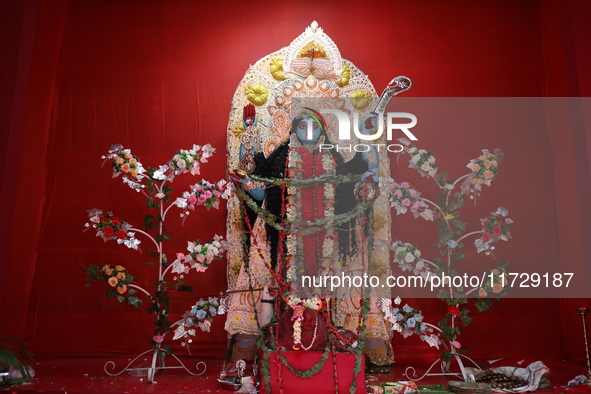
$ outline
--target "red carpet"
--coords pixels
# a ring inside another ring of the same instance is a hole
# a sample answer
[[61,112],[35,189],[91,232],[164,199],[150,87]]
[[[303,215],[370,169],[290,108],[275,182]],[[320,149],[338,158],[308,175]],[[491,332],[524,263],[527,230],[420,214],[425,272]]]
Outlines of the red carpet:
[[[37,377],[29,383],[1,390],[0,393],[17,393],[21,394],[40,393],[177,393],[234,393],[219,387],[217,380],[221,363],[220,359],[205,360],[209,367],[203,376],[191,376],[183,370],[166,370],[157,373],[155,383],[149,384],[145,378],[132,377],[126,372],[116,377],[110,377],[104,372],[103,368],[108,359],[96,359],[64,359],[42,360],[35,367]],[[551,370],[549,378],[553,388],[538,389],[539,394],[578,392],[591,392],[587,386],[581,386],[568,390],[560,388],[577,375],[585,373],[586,368],[566,362],[547,360],[542,360]],[[406,380],[404,376],[405,365],[395,365],[390,374],[367,374],[367,381],[370,385],[386,381]],[[450,380],[458,380],[451,377],[428,377],[420,381],[420,384],[446,384]],[[128,359],[115,360],[119,368],[123,368]],[[187,363],[192,362],[192,367],[200,360],[188,358],[182,360]],[[420,375],[425,371],[425,367],[416,366],[417,371]],[[316,393],[312,388],[308,394]],[[431,372],[439,372],[436,368]],[[172,365],[172,359],[168,365]]]

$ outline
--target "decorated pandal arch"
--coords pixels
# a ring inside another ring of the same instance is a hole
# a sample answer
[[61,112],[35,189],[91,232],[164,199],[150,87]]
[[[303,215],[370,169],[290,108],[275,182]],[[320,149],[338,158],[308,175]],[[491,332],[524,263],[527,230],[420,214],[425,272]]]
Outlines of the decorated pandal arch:
[[[388,193],[379,193],[378,179],[390,179],[389,153],[384,150],[359,153],[352,149],[335,150],[327,147],[336,143],[353,146],[364,142],[354,132],[349,140],[339,140],[337,116],[324,115],[307,105],[323,99],[322,107],[358,113],[361,123],[377,118],[371,114],[379,105],[383,110],[392,96],[410,88],[412,82],[404,76],[394,79],[380,98],[368,77],[350,61],[342,58],[337,46],[314,21],[307,29],[288,46],[262,58],[249,68],[234,94],[228,125],[228,172],[234,175],[236,192],[228,201],[227,238],[230,245],[227,255],[228,292],[226,329],[230,337],[228,354],[231,360],[254,360],[257,347],[267,350],[261,367],[268,370],[269,354],[282,349],[325,351],[324,361],[329,352],[341,349],[357,354],[354,371],[360,373],[362,352],[369,358],[368,363],[384,370],[393,362],[391,322],[383,311],[391,311],[390,290],[358,287],[343,287],[335,293],[327,294],[320,288],[298,288],[300,274],[327,275],[343,273],[362,276],[366,273],[384,278],[390,275],[391,211]],[[313,131],[308,128],[318,128],[321,135],[307,142]],[[298,125],[309,133],[302,139],[297,132]],[[278,322],[266,327],[274,315]],[[383,134],[375,143],[386,143]]]

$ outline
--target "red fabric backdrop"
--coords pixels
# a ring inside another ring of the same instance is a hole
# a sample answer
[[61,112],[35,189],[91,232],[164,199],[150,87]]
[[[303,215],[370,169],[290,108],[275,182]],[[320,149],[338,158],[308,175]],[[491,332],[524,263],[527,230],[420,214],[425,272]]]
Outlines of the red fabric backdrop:
[[[378,91],[396,75],[408,75],[415,82],[407,97],[470,96],[588,96],[591,91],[591,54],[584,38],[590,36],[588,1],[501,1],[484,3],[471,1],[313,2],[263,2],[119,1],[23,0],[3,3],[2,35],[8,38],[1,48],[7,61],[2,64],[1,118],[3,163],[2,262],[0,269],[1,330],[24,337],[39,356],[55,356],[137,352],[145,349],[152,319],[144,313],[105,298],[102,284],[84,287],[84,268],[89,264],[122,263],[146,285],[154,281],[142,255],[82,232],[87,210],[95,207],[113,211],[134,224],[143,217],[142,198],[117,181],[111,181],[109,168],[101,168],[100,157],[113,142],[131,148],[147,166],[166,162],[177,149],[210,142],[219,154],[203,167],[203,178],[215,181],[225,176],[226,126],[233,92],[249,64],[293,41],[314,19],[333,38],[343,55],[370,76]],[[537,174],[528,179],[515,179],[508,170],[492,189],[491,202],[511,196],[505,206],[520,219],[509,254],[533,259],[540,256],[557,262],[575,259],[582,265],[591,258],[588,224],[591,218],[589,149],[587,135],[550,128],[548,133],[517,136],[520,141],[537,140],[537,144],[524,144],[524,155],[508,157],[508,168],[531,167]],[[525,300],[505,300],[474,320],[461,340],[475,358],[525,356],[582,359],[580,323],[572,308],[589,305],[589,300]],[[187,239],[204,239],[213,233],[224,234],[224,210],[192,215],[182,227],[178,219],[169,224],[174,238],[170,251],[183,251]],[[226,289],[224,262],[218,262],[205,273],[189,275],[197,294],[212,294]],[[211,333],[201,335],[191,350],[200,355],[221,355],[226,347],[222,318],[218,318]],[[421,141],[445,162],[453,163],[456,140],[434,135]],[[394,338],[398,360],[429,352],[415,339]],[[423,301],[414,303],[436,322],[442,314],[441,301]],[[504,136],[495,145],[510,151],[516,136]],[[172,312],[178,314],[195,299],[186,299]],[[480,150],[480,136],[465,135]],[[174,185],[180,189],[194,179]],[[544,233],[543,243],[536,237]]]

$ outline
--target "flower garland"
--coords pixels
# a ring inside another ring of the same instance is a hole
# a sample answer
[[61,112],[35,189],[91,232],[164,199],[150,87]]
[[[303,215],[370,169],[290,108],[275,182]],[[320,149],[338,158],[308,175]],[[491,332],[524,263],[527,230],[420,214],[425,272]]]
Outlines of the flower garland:
[[107,155],[101,157],[105,162],[110,159],[113,170],[113,178],[122,175],[123,182],[138,192],[145,186],[141,184],[142,180],[145,176],[144,173],[145,171],[138,157],[137,157],[132,154],[130,149],[125,149],[121,144],[115,144],[110,147]]
[[[306,228],[297,232],[300,234],[313,234],[319,231],[334,227],[347,222],[366,210],[373,204],[374,200],[369,200],[342,214],[335,215],[329,218],[324,218],[311,222],[296,221],[290,224],[297,226],[306,226]],[[235,188],[235,190],[241,200],[261,218],[269,225],[280,231],[285,231],[289,233],[293,232],[293,227],[279,224],[280,218],[266,210],[259,207],[255,201],[241,188]]]
[[513,222],[508,216],[508,212],[504,207],[499,207],[496,211],[491,213],[491,216],[480,220],[482,227],[482,237],[473,241],[478,253],[485,251],[485,255],[491,255],[495,248],[492,244],[497,242],[500,240],[507,241],[512,238],[509,230]]
[[188,242],[187,250],[191,253],[185,256],[183,253],[177,253],[177,258],[172,264],[172,273],[187,274],[192,267],[198,272],[205,272],[214,259],[219,259],[223,257],[223,253],[227,250],[227,247],[223,237],[216,234],[213,241],[202,244],[199,240],[192,242]]
[[397,215],[404,214],[409,210],[412,212],[415,218],[420,216],[428,221],[434,221],[434,215],[432,210],[428,208],[428,204],[420,197],[421,193],[407,182],[403,182],[399,184],[393,181],[389,186],[391,206],[395,208]]
[[362,178],[363,174],[346,174],[342,175],[328,174],[323,174],[317,177],[303,179],[291,178],[268,178],[252,174],[249,174],[249,177],[258,182],[264,183],[268,186],[291,186],[302,187],[313,186],[328,183],[335,185],[338,185],[342,183],[352,183],[357,182]]
[[[287,220],[297,232],[296,239],[292,239],[291,247],[297,242],[296,250],[288,248],[288,253],[292,255],[305,248],[313,250],[316,240],[312,238],[302,238],[302,236],[320,232],[319,236],[322,237],[321,256],[303,255],[305,265],[312,266],[311,262],[306,263],[305,261],[312,259],[315,261],[320,260],[320,265],[323,272],[328,273],[332,268],[332,260],[334,241],[334,237],[324,231],[333,228],[335,193],[336,186],[329,182],[303,187],[296,187],[292,185],[288,190],[290,197],[290,203],[287,208]],[[336,163],[334,157],[328,152],[321,152],[314,154],[304,147],[295,147],[290,150],[288,160],[288,171],[289,179],[298,179],[296,180],[315,178],[317,171],[322,170],[318,177],[336,175]],[[312,223],[310,218],[316,218],[320,210],[315,204],[323,201],[322,218]],[[309,233],[304,232],[316,226],[322,222],[322,228]],[[311,197],[312,201],[303,205],[303,201]],[[311,161],[304,164],[304,156]],[[322,193],[322,201],[318,196]],[[303,260],[298,258],[298,262]]]
[[116,240],[118,244],[123,244],[129,248],[137,250],[141,241],[135,238],[135,232],[131,231],[131,225],[110,212],[106,213],[98,209],[87,210],[90,222],[85,224],[86,229],[92,228],[96,229],[96,236],[102,238],[105,242],[111,240]]
[[323,368],[328,358],[330,351],[330,346],[328,343],[320,359],[313,366],[308,369],[303,371],[299,371],[290,366],[284,355],[280,351],[278,357],[282,365],[286,367],[292,374],[298,377],[306,379],[312,377],[322,371]]
[[293,296],[288,296],[286,302],[293,310],[293,316],[290,318],[293,323],[293,332],[294,350],[302,349],[306,351],[312,347],[316,339],[318,324],[318,319],[316,319],[312,340],[308,346],[304,346],[301,342],[301,332],[304,309],[307,308],[319,311],[323,305],[321,298],[311,298],[303,299]]
[[216,315],[220,315],[226,313],[222,303],[216,298],[210,298],[206,301],[201,299],[188,311],[183,314],[182,319],[174,323],[179,326],[175,330],[173,340],[176,340],[182,338],[184,342],[180,343],[184,346],[188,346],[192,341],[191,337],[196,335],[196,330],[192,327],[197,327],[206,332],[210,332],[211,323]]

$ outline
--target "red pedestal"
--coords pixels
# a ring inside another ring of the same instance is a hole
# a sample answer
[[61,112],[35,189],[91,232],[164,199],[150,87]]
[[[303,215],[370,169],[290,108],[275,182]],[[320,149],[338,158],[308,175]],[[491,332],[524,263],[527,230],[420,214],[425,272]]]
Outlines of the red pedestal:
[[[334,357],[330,353],[322,370],[311,378],[301,378],[292,374],[290,370],[281,363],[276,363],[276,354],[272,353],[269,357],[271,382],[271,394],[279,394],[278,366],[279,364],[282,381],[281,386],[286,394],[325,394],[335,394],[334,365]],[[338,393],[349,394],[349,390],[353,383],[353,372],[356,356],[351,354],[336,353],[336,358],[338,382]],[[298,371],[307,370],[321,359],[323,352],[317,351],[281,351],[292,368]],[[357,394],[366,394],[365,373],[365,359],[363,358],[360,372],[356,378]],[[260,393],[266,393],[264,381],[262,378]]]

